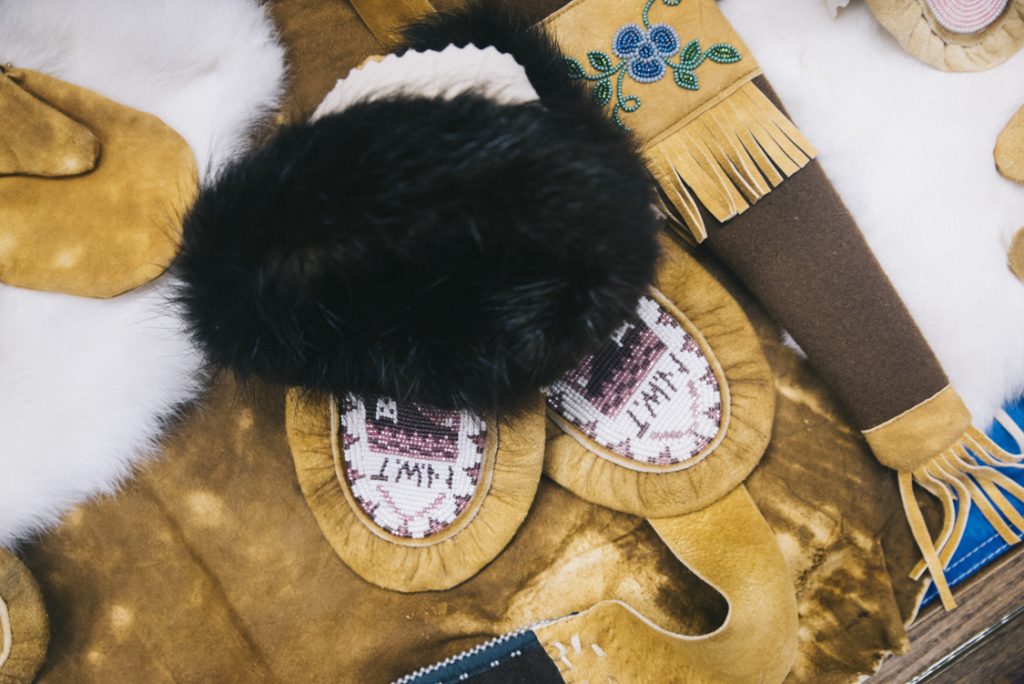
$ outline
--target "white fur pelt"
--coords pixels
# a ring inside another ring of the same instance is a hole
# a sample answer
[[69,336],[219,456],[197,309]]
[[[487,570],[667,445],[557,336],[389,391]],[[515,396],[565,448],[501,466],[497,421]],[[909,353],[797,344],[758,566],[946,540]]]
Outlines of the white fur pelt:
[[[170,283],[166,276],[138,290],[107,301],[36,292],[0,285],[0,546],[8,547],[54,524],[70,506],[96,494],[113,492],[141,458],[152,452],[166,419],[201,390],[201,357],[188,341],[168,296]],[[284,73],[284,54],[265,8],[250,0],[0,0],[0,63],[39,70],[93,90],[132,107],[155,114],[181,134],[193,148],[203,181],[208,181],[244,144],[249,128],[277,105]]]
[[760,0],[723,0],[721,8],[750,47],[797,125],[820,149],[820,161],[966,403],[980,426],[987,426],[1000,405],[1024,390],[1024,286],[1007,268],[1007,247],[1014,232],[1024,224],[1024,187],[1002,178],[995,169],[992,152],[998,133],[1024,101],[1024,52],[991,71],[967,74],[940,72],[912,58],[881,28],[863,3],[855,0],[834,19],[822,0],[789,0],[783,3]]

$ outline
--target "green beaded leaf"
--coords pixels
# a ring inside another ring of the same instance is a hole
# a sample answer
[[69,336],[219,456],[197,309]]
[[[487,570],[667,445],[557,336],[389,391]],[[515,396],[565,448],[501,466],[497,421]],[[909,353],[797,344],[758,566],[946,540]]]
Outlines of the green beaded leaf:
[[704,60],[704,54],[702,50],[698,39],[693,39],[683,49],[680,56],[680,65],[689,70],[693,69],[700,65]]
[[737,49],[730,45],[724,44],[715,44],[709,48],[705,54],[708,58],[717,63],[722,64],[727,64],[739,61],[741,57]]
[[583,66],[576,59],[569,57],[564,58],[567,70],[567,74],[570,79],[576,80],[584,78],[585,74]]
[[673,70],[675,83],[682,88],[695,91],[699,89],[699,82],[697,76],[691,71],[678,67]]
[[613,69],[613,65],[609,56],[601,51],[595,50],[587,53],[588,59],[592,67],[599,72],[606,72]]
[[[629,71],[624,71],[630,64],[627,58],[618,59],[601,50],[593,50],[586,53],[589,68],[580,60],[565,56],[567,75],[571,80],[584,80],[594,84],[592,96],[599,108],[611,105],[611,116],[617,125],[629,131],[620,115],[632,113],[640,109],[640,97],[623,93],[623,78]],[[682,89],[696,91],[700,89],[700,81],[695,71],[708,60],[720,64],[729,64],[740,61],[742,57],[738,49],[726,43],[716,43],[703,50],[699,39],[691,39],[676,53],[660,56],[661,62],[672,70],[674,83]],[[648,33],[655,28],[649,21],[649,12],[658,0],[645,0],[641,16],[642,22]],[[656,77],[633,79],[645,83],[661,80],[664,73],[656,63]],[[668,7],[676,7],[682,4],[682,0],[661,0],[661,4]],[[617,73],[619,77],[614,85],[612,79]],[[674,55],[678,53],[678,61],[673,61]],[[674,40],[671,45],[679,45]]]

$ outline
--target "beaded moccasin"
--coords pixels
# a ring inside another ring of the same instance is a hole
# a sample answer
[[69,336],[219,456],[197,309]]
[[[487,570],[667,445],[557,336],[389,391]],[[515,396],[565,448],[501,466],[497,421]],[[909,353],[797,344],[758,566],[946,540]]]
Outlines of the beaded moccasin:
[[672,516],[701,509],[741,484],[762,456],[770,438],[775,398],[771,373],[749,321],[738,305],[677,239],[665,235],[657,284],[639,303],[636,317],[627,323],[600,349],[546,390],[548,416],[557,429],[550,438],[544,471],[553,479],[584,498],[618,510],[650,518]]
[[948,71],[979,71],[994,67],[1008,59],[1024,46],[1024,0],[867,0],[867,4],[880,22],[899,42],[908,53],[931,66]]
[[374,396],[323,397],[305,401],[295,389],[289,394],[287,411],[288,433],[300,485],[320,528],[340,558],[366,580],[389,589],[408,591],[445,590],[471,577],[498,554],[512,538],[531,506],[543,466],[544,427],[540,401],[520,418],[499,419],[480,417],[468,411],[439,410]]
[[48,618],[36,583],[26,567],[14,556],[0,549],[0,682],[15,684],[26,684],[33,680],[45,657],[49,636]]

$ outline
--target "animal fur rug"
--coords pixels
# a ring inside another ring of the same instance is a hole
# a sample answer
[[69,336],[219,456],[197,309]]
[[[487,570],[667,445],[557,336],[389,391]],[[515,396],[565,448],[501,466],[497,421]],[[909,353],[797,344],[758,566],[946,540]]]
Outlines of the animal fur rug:
[[[0,546],[11,547],[28,536],[53,525],[70,506],[96,494],[112,492],[140,459],[152,452],[165,421],[200,390],[201,358],[182,332],[176,312],[167,300],[170,282],[165,277],[138,290],[110,300],[95,300],[26,290],[0,285]],[[284,54],[267,13],[255,0],[149,0],[143,3],[120,0],[0,0],[0,62],[43,71],[160,117],[186,139],[193,149],[204,182],[243,146],[249,128],[277,104],[284,73]]]
[[964,398],[980,427],[987,426],[1001,405],[1024,391],[1024,286],[1007,268],[1007,250],[1011,236],[1024,224],[1024,188],[998,175],[992,153],[997,135],[1024,101],[1024,52],[991,71],[967,74],[941,72],[910,57],[878,23],[862,1],[854,0],[834,18],[822,0],[799,0],[781,4],[759,0],[723,0],[721,8],[747,42],[797,125],[820,149],[820,161],[939,358],[958,393]]

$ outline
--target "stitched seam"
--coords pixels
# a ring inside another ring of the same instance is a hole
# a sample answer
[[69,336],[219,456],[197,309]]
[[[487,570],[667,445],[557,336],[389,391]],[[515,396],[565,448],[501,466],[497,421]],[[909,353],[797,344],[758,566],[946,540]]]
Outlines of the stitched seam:
[[862,431],[862,434],[867,435],[871,433],[887,426],[902,418],[908,414],[928,404],[934,400],[941,394],[950,389],[951,385],[947,385],[927,399],[911,407],[897,415],[877,425]]
[[952,570],[966,562],[973,556],[990,544],[994,541],[1001,539],[997,534],[994,534],[986,539],[963,557],[958,559],[949,566],[948,570]]
[[[603,648],[595,642],[589,642],[585,643],[582,641],[579,633],[574,633],[570,640],[570,645],[572,649],[572,655],[581,655],[585,660],[587,656],[584,652],[587,646],[597,658],[602,659],[606,658],[607,654]],[[549,652],[549,656],[557,663],[563,663],[566,670],[574,670],[575,666],[569,657],[570,653],[569,648],[559,641],[555,641],[550,645],[557,650],[557,658]]]
[[970,574],[986,565],[990,561],[1005,552],[1008,547],[1003,546],[998,548],[980,560],[964,574]]

